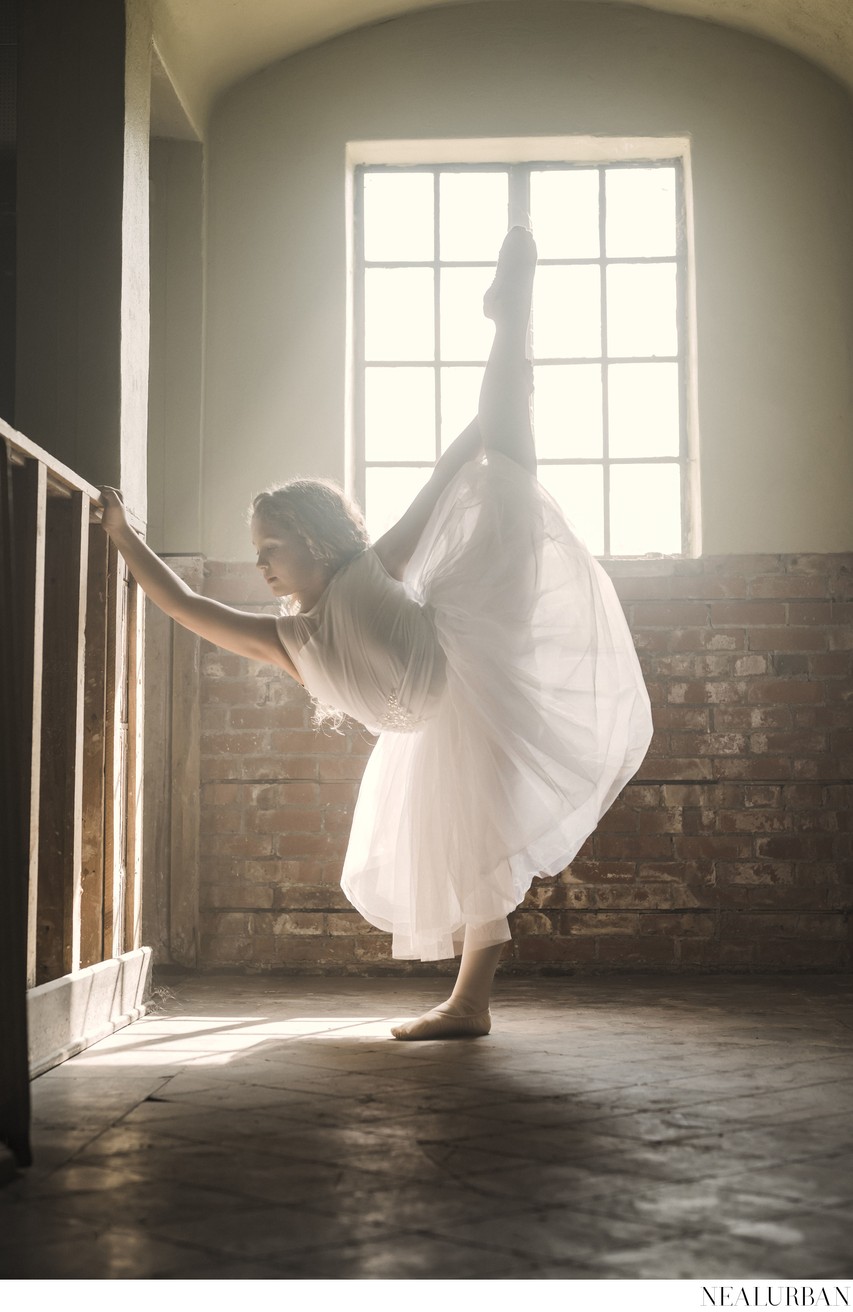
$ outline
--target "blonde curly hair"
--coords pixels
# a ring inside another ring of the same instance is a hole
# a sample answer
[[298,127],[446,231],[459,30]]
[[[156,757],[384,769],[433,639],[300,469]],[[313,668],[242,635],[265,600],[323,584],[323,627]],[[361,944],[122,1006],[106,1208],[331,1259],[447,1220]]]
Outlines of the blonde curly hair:
[[294,478],[283,484],[271,487],[254,496],[249,518],[256,515],[272,526],[292,529],[302,538],[313,558],[335,570],[371,545],[362,512],[355,502],[348,497],[340,485],[329,479]]
[[[272,528],[284,528],[295,531],[303,540],[313,558],[333,572],[360,554],[371,544],[360,508],[334,480],[295,478],[283,484],[270,487],[253,498],[248,518],[257,516]],[[312,697],[314,709],[312,720],[315,726],[341,732],[346,718],[341,711]],[[294,614],[299,608],[291,598],[282,598],[279,603],[283,614]]]

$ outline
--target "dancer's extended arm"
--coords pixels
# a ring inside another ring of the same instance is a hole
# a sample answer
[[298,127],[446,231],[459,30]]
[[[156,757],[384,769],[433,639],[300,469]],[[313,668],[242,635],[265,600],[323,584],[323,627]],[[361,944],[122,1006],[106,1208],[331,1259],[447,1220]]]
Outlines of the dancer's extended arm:
[[391,577],[402,579],[404,572],[440,496],[462,466],[470,461],[480,459],[483,453],[483,445],[478,418],[475,418],[439,458],[429,480],[397,523],[376,542],[374,551]]
[[124,558],[133,576],[148,597],[169,616],[199,636],[241,656],[280,667],[300,683],[298,672],[285,653],[277,636],[275,616],[246,613],[195,593],[145,544],[128,523],[120,493],[111,488],[104,488],[100,496],[104,507],[103,526]]

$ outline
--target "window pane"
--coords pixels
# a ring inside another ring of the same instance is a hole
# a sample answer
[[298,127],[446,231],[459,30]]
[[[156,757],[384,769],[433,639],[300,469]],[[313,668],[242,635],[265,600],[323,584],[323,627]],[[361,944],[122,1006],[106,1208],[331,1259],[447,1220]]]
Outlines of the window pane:
[[365,375],[365,452],[367,461],[433,460],[435,456],[435,419],[434,368],[400,368],[367,368]]
[[603,449],[601,371],[600,365],[542,365],[535,368],[535,385],[533,398],[536,445],[539,458],[558,458],[601,457]]
[[493,323],[484,317],[482,307],[483,297],[494,277],[494,267],[442,269],[440,275],[441,327],[440,353],[443,360],[487,361],[494,333]]
[[467,173],[448,172],[440,174],[440,260],[445,261],[495,261],[508,227],[508,173],[475,172]]
[[612,457],[651,456],[678,456],[680,451],[678,365],[671,363],[610,365],[608,372],[609,416],[609,450]]
[[674,255],[676,249],[675,168],[626,168],[606,170],[606,253],[608,257],[659,256]]
[[680,470],[678,464],[656,465],[612,465],[610,475],[611,534],[611,552],[615,555],[635,555],[653,552],[676,554],[681,552]]
[[400,518],[432,474],[432,465],[422,468],[366,468],[366,502],[365,513],[369,535],[374,542]]
[[434,338],[433,269],[365,269],[365,351],[367,360],[430,360],[434,358]]
[[600,276],[598,266],[543,266],[537,270],[533,299],[533,330],[535,358],[596,357],[601,355],[600,301]]
[[477,414],[483,371],[481,367],[471,368],[463,366],[441,369],[440,377],[441,395],[441,442],[443,451],[462,432]]
[[559,504],[570,523],[593,555],[602,555],[604,551],[603,504],[603,471],[601,465],[557,465],[539,464],[538,477],[540,482]]
[[434,257],[434,181],[432,173],[364,173],[364,231],[365,259],[369,261],[432,261]]
[[608,353],[616,357],[641,357],[669,356],[677,354],[676,287],[676,269],[674,264],[650,265],[612,265],[607,268]]
[[599,175],[596,169],[533,171],[530,176],[530,201],[531,223],[540,258],[597,258],[600,252],[599,231]]

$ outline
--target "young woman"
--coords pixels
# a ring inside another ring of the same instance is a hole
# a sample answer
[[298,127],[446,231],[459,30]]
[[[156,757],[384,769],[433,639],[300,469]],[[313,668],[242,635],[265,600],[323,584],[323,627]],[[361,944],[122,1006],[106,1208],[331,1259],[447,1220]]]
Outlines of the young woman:
[[119,492],[104,488],[104,524],[143,589],[168,615],[211,642],[257,661],[276,664],[313,694],[320,721],[343,711],[379,735],[360,788],[342,879],[345,895],[369,922],[393,934],[393,955],[430,961],[462,954],[458,976],[448,1000],[392,1033],[400,1040],[488,1034],[492,980],[509,932],[507,916],[521,901],[535,876],[564,870],[642,760],[652,735],[649,702],[630,634],[612,585],[538,482],[530,412],[532,370],[525,351],[537,250],[527,229],[513,227],[502,246],[494,282],[484,298],[484,313],[495,322],[495,338],[482,383],[478,417],[438,461],[429,481],[397,524],[371,547],[360,512],[328,481],[298,479],[255,497],[251,522],[258,566],[275,596],[288,599],[287,615],[251,615],[192,593],[127,525]]

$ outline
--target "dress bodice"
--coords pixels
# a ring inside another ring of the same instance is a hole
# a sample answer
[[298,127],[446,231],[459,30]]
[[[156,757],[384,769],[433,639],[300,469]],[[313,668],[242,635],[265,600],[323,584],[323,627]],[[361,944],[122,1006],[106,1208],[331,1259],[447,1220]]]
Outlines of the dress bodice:
[[433,714],[444,685],[444,654],[438,641],[430,607],[419,604],[404,584],[389,576],[372,546],[340,568],[333,576],[318,602],[310,610],[277,620],[279,638],[312,696],[319,704],[337,708],[364,724],[371,732],[419,730]]

